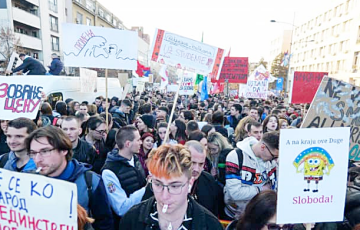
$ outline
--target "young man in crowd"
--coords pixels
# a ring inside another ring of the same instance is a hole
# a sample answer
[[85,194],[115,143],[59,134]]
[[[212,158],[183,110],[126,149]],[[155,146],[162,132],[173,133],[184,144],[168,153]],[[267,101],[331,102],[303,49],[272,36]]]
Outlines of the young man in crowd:
[[260,141],[263,135],[263,128],[262,124],[256,121],[250,121],[247,125],[247,132],[249,137],[254,137],[259,141]]
[[74,183],[77,185],[78,199],[78,204],[82,206],[87,212],[89,216],[95,219],[95,222],[91,226],[96,230],[106,230],[113,229],[113,218],[103,182],[100,176],[90,171],[90,168],[74,159],[72,159],[72,145],[70,140],[61,129],[53,126],[45,126],[47,127],[40,128],[31,133],[26,140],[26,148],[30,156],[35,162],[40,174],[46,176]]
[[248,202],[258,193],[263,190],[276,188],[276,163],[274,160],[278,159],[279,149],[279,132],[275,131],[271,132],[265,133],[260,141],[253,137],[247,138],[237,144],[237,146],[241,151],[232,150],[226,157],[226,181],[224,189],[224,198],[226,206],[225,212],[229,217],[234,218],[243,212]]
[[7,134],[7,143],[11,151],[1,156],[0,161],[0,167],[11,171],[22,172],[31,172],[36,170],[36,166],[33,160],[29,158],[28,154],[28,150],[26,149],[25,140],[29,135],[32,132],[38,128],[33,121],[27,118],[18,118],[13,120],[9,121],[8,125]]
[[240,104],[233,104],[230,108],[230,114],[227,118],[230,124],[230,128],[231,127],[235,130],[237,125],[241,119],[242,108]]
[[119,220],[130,208],[140,202],[145,192],[146,179],[144,171],[139,160],[135,154],[138,154],[142,143],[139,131],[133,126],[128,125],[119,129],[116,134],[116,140],[117,148],[108,153],[108,156],[105,164],[102,170],[102,176],[106,186],[106,190],[112,209],[115,214],[114,217],[115,221],[115,229],[118,229]]
[[84,140],[80,140],[79,136],[82,132],[82,130],[80,126],[80,122],[76,117],[72,116],[68,116],[63,119],[61,126],[61,128],[68,137],[70,140],[72,144],[73,158],[78,160],[80,162],[87,163],[93,165],[96,153],[96,151],[94,147]]
[[148,158],[147,165],[151,175],[150,185],[154,193],[154,196],[135,206],[126,213],[122,218],[120,224],[119,229],[135,230],[156,229],[189,229],[218,230],[223,229],[217,218],[208,210],[194,201],[194,199],[188,196],[193,185],[192,172],[192,167],[191,154],[184,146],[180,145],[171,146],[169,145],[162,145],[157,150],[150,153]]

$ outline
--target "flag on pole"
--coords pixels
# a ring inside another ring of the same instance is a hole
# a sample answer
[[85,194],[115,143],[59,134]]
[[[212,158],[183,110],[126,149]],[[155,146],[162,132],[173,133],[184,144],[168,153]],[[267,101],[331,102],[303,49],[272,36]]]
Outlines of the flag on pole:
[[231,47],[230,47],[227,57],[230,57]]
[[166,69],[167,69],[167,66],[165,65],[164,64],[161,68],[160,72],[159,70],[159,74],[161,77],[161,82],[160,89],[165,89],[168,84],[168,73]]
[[208,99],[209,95],[208,97],[207,81],[207,76],[205,76],[201,86],[201,92],[200,97],[201,95],[201,101],[205,101],[204,100]]
[[291,56],[292,55],[288,53],[288,51],[284,53],[284,56],[281,63],[281,66],[286,67],[289,63]]

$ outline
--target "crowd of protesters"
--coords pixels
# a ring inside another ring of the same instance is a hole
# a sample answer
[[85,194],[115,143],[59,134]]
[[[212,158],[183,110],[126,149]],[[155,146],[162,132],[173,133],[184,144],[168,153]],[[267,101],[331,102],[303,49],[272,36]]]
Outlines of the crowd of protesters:
[[[305,229],[304,225],[276,225],[276,209],[277,171],[279,151],[279,129],[299,128],[310,105],[288,105],[280,98],[272,98],[268,100],[253,100],[238,98],[229,98],[222,94],[210,96],[207,100],[200,101],[198,96],[182,96],[175,102],[173,93],[166,94],[157,92],[129,93],[123,101],[116,97],[109,99],[98,96],[92,102],[69,99],[58,101],[53,107],[44,99],[36,119],[18,118],[10,121],[2,120],[0,134],[0,167],[12,171],[30,173],[38,171],[45,176],[76,183],[78,191],[78,219],[79,229],[168,229],[223,229],[225,223],[229,224],[226,229],[256,230],[295,229]],[[355,218],[360,209],[354,208],[346,212],[350,218],[344,223],[316,223],[314,229],[350,229],[360,222]],[[170,114],[175,105],[174,115]],[[166,137],[168,125],[170,131]],[[354,175],[360,174],[353,170]],[[355,176],[352,181],[356,184]]]

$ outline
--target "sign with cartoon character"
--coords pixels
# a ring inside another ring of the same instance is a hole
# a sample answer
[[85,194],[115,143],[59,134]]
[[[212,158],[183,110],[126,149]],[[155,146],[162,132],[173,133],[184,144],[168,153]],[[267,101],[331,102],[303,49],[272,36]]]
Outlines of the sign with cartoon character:
[[[304,129],[282,129],[280,134],[279,171],[277,210],[277,224],[283,224],[308,223],[343,221],[347,179],[348,158],[350,127],[342,127],[340,128]],[[331,210],[331,212],[327,212],[323,210]]]
[[247,98],[256,98],[267,99],[268,93],[268,86],[269,82],[273,82],[277,78],[274,78],[266,68],[263,65],[259,65],[261,66],[257,67],[247,80],[247,90],[245,96]]
[[114,29],[108,28],[87,26],[75,24],[64,23],[62,26],[62,33],[67,35],[62,37],[62,44],[64,56],[64,62],[65,66],[78,67],[106,68],[110,69],[137,70],[137,57],[138,53],[137,46],[137,32],[133,31]]

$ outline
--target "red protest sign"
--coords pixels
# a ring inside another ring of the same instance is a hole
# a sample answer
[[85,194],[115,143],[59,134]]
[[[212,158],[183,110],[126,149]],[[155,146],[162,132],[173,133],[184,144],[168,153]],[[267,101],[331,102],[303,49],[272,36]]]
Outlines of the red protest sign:
[[222,68],[220,73],[219,80],[220,82],[224,82],[226,78],[227,80],[228,78],[229,83],[242,83],[246,84],[248,75],[248,57],[225,57],[224,60]]
[[324,76],[329,74],[326,72],[294,72],[294,79],[292,91],[292,96],[291,103],[311,103],[320,84]]

